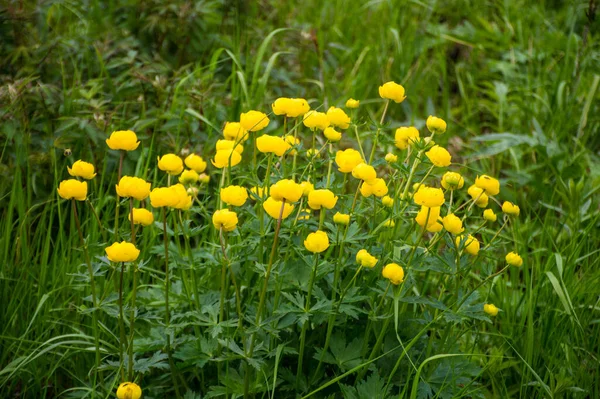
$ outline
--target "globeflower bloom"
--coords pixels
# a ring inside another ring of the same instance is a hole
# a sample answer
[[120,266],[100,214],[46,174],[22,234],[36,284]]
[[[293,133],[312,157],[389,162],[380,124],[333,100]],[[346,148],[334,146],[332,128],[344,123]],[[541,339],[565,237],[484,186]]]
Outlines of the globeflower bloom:
[[158,157],[158,168],[161,170],[166,172],[171,175],[178,175],[184,170],[183,164],[183,160],[178,156],[174,154],[167,154],[161,157]]
[[389,208],[393,207],[394,203],[394,199],[392,197],[385,195],[382,199],[382,205],[383,205]]
[[226,140],[237,142],[244,141],[248,139],[249,135],[247,130],[243,128],[239,122],[226,122],[223,131],[223,135]]
[[442,226],[438,221],[440,214],[440,206],[430,208],[423,205],[415,218],[415,220],[420,227],[426,227],[427,230],[431,232],[437,232],[441,230]]
[[282,98],[277,99],[272,105],[272,110],[275,115],[283,115],[294,118],[307,113],[311,109],[308,103],[305,99],[299,98]]
[[179,203],[179,199],[177,193],[170,187],[162,187],[153,189],[150,193],[150,201],[151,205],[155,208],[166,207],[170,207],[174,208]]
[[379,94],[381,98],[385,99],[389,99],[394,101],[397,103],[401,103],[406,98],[405,91],[404,87],[392,81],[390,81],[379,87]]
[[377,258],[373,256],[365,249],[362,249],[357,252],[356,257],[356,262],[362,266],[365,267],[372,268],[377,264],[378,260]]
[[494,222],[497,220],[497,216],[496,215],[492,209],[487,209],[483,212],[483,216],[485,220],[489,221]]
[[280,201],[284,200],[291,203],[296,202],[299,200],[303,193],[303,189],[301,185],[289,179],[282,179],[270,187],[270,194],[275,200]]
[[302,187],[302,191],[304,196],[308,196],[310,192],[311,192],[314,190],[314,186],[311,182],[307,181],[303,181],[305,182],[301,182],[300,185]]
[[398,158],[395,154],[391,153],[387,153],[385,156],[385,161],[389,163],[393,163],[397,162]]
[[131,130],[124,131],[116,131],[111,134],[109,138],[105,140],[109,148],[113,150],[120,150],[131,151],[136,150],[140,143],[137,139],[137,135]]
[[386,182],[381,178],[376,178],[372,184],[365,181],[360,187],[361,194],[365,197],[369,197],[373,195],[380,198],[388,194],[388,188]]
[[220,230],[221,229],[226,232],[233,231],[236,227],[238,223],[238,218],[236,212],[226,209],[216,210],[212,217],[212,221],[215,228]]
[[346,129],[349,127],[351,120],[349,116],[340,108],[332,106],[328,110],[326,114],[330,124],[334,126],[342,129]]
[[510,215],[518,216],[520,214],[520,210],[519,206],[507,201],[505,201],[502,205],[502,211],[507,214]]
[[477,206],[483,208],[487,207],[489,199],[489,197],[485,194],[484,190],[474,185],[473,185],[468,188],[468,193],[472,198]]
[[343,150],[336,151],[335,161],[338,166],[338,170],[343,173],[350,173],[356,166],[364,161],[360,153],[352,148],[341,151]]
[[394,220],[390,219],[388,219],[383,222],[383,227],[389,228],[393,228],[395,227],[395,223]]
[[345,104],[347,108],[355,109],[359,107],[361,101],[351,98],[347,100]]
[[241,161],[241,155],[237,151],[230,149],[226,150],[221,150],[217,151],[213,160],[211,160],[212,164],[216,167],[220,169],[228,166],[232,167],[238,165]]
[[[259,199],[262,199],[266,197],[266,192],[267,190],[262,187],[254,186],[255,187],[251,187],[249,191],[252,194]],[[256,198],[251,198],[254,199]]]
[[179,182],[183,184],[189,184],[197,182],[199,180],[199,176],[197,172],[193,170],[186,170],[182,172],[182,173],[179,177]]
[[398,285],[404,281],[404,272],[403,268],[399,265],[395,263],[389,263],[383,268],[382,273],[382,277],[389,279],[392,284]]
[[484,306],[483,308],[485,313],[489,314],[491,316],[495,316],[498,314],[499,310],[494,304],[484,304]]
[[303,123],[307,128],[314,129],[324,130],[331,125],[326,113],[311,110],[305,114],[303,119]]
[[304,241],[304,245],[307,250],[314,253],[320,253],[326,250],[329,246],[329,240],[327,234],[324,232],[319,230],[315,232],[310,233]]
[[464,239],[463,249],[468,253],[474,256],[477,255],[480,249],[480,243],[476,238],[469,234],[466,238],[461,235],[456,237],[455,242],[456,246],[459,247],[461,242]]
[[464,179],[459,173],[455,172],[447,172],[442,176],[441,183],[443,188],[448,190],[461,189],[464,185]]
[[220,193],[220,197],[222,201],[229,205],[234,206],[243,206],[247,200],[248,196],[247,191],[244,187],[233,185],[227,187],[221,188]]
[[506,255],[505,259],[508,264],[512,266],[520,267],[523,263],[523,259],[515,252],[511,252]]
[[352,173],[353,177],[360,179],[366,182],[366,183],[373,184],[377,178],[376,172],[373,166],[367,164],[362,162],[353,168]]
[[396,129],[395,134],[395,146],[400,149],[403,150],[407,149],[409,145],[413,145],[419,141],[420,136],[419,131],[415,127],[411,126],[412,127],[400,127]]
[[425,154],[430,161],[431,161],[433,165],[440,167],[448,167],[451,163],[451,156],[449,152],[444,148],[439,146],[440,145],[435,145],[428,151]]
[[287,150],[291,149],[291,145],[282,138],[278,136],[273,136],[265,134],[256,139],[256,144],[259,151],[263,153],[273,153],[279,156],[283,156]]
[[140,399],[142,395],[142,391],[140,387],[136,384],[131,382],[125,382],[120,384],[117,390],[117,399]]
[[247,112],[240,115],[240,123],[241,127],[248,131],[252,132],[256,132],[262,130],[267,127],[270,121],[266,114],[255,110],[252,110]]
[[244,149],[242,144],[236,144],[236,142],[231,140],[217,140],[215,147],[215,148],[217,152],[223,150],[234,150],[240,154],[242,154]]
[[125,198],[133,198],[139,200],[143,200],[149,196],[151,187],[151,183],[147,182],[143,179],[137,177],[123,176],[120,180],[116,187],[116,191],[118,196]]
[[496,196],[500,191],[500,184],[498,180],[487,175],[477,176],[475,181],[475,185],[479,188],[484,190],[487,195]]
[[113,262],[130,262],[134,261],[139,257],[140,251],[136,248],[134,244],[124,241],[120,243],[116,242],[104,249],[109,260]]
[[429,131],[434,134],[442,134],[446,131],[447,127],[446,123],[443,119],[433,116],[430,115],[427,119],[426,124]]
[[198,173],[201,173],[205,171],[207,166],[207,163],[202,157],[192,153],[185,158],[185,164],[189,169],[193,170]]
[[[134,224],[138,224],[144,226],[149,226],[154,222],[154,218],[152,212],[144,208],[133,208],[133,220]],[[128,218],[131,222],[131,214],[130,212]]]
[[87,180],[93,179],[96,175],[94,165],[90,163],[80,160],[73,163],[72,168],[67,167],[69,175],[76,177],[80,177]]
[[[282,220],[287,218],[291,214],[294,209],[294,205],[288,203],[283,201],[277,200],[272,197],[268,197],[263,203],[263,209],[266,211],[268,215],[275,219],[279,219],[280,215]],[[281,209],[283,204],[283,210]]]
[[332,142],[336,142],[340,141],[342,137],[342,133],[337,131],[332,127],[328,127],[324,129],[323,133],[326,138],[330,141]]
[[320,189],[311,191],[308,195],[308,204],[311,209],[317,210],[323,207],[328,209],[332,209],[336,205],[338,198],[333,192],[327,189]]
[[453,214],[449,214],[442,218],[442,222],[445,230],[446,230],[452,234],[456,235],[461,233],[464,231],[463,224],[460,218]]
[[176,184],[170,187],[169,187],[173,193],[174,197],[176,198],[176,202],[173,208],[183,210],[187,210],[191,208],[193,202],[191,197],[185,188],[182,184]]
[[442,206],[441,205],[445,202],[444,193],[442,189],[424,186],[425,185],[421,185],[415,193],[413,197],[414,202],[419,205],[429,207],[429,208]]
[[68,200],[73,199],[80,201],[85,201],[87,196],[87,182],[82,182],[75,179],[70,179],[61,181],[57,190],[59,196],[63,198]]
[[344,214],[339,212],[335,212],[337,213],[333,216],[333,219],[334,223],[342,225],[348,225],[350,221],[350,215],[348,214]]

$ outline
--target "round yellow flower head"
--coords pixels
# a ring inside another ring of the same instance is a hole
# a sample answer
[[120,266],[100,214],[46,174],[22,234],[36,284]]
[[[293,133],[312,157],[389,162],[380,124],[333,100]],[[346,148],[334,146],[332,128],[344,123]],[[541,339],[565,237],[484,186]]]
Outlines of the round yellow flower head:
[[175,209],[186,210],[190,209],[193,203],[192,198],[188,193],[184,186],[181,184],[176,184],[170,187],[170,188],[177,200],[177,203],[173,206]]
[[289,153],[291,155],[296,155],[297,153],[296,149],[293,149],[294,146],[296,146],[300,144],[300,139],[297,138],[292,135],[286,135],[285,137],[284,135],[284,140],[292,149]]
[[442,218],[443,228],[452,234],[456,235],[461,233],[464,231],[463,224],[460,218],[453,214],[449,214]]
[[303,120],[303,124],[308,128],[314,130],[314,129],[325,130],[330,124],[329,120],[326,113],[311,110],[304,115]]
[[484,190],[487,195],[496,196],[500,191],[500,184],[498,180],[487,175],[477,176],[475,182],[475,186]]
[[270,187],[270,194],[275,200],[280,201],[284,200],[291,203],[296,202],[299,200],[303,193],[303,189],[301,185],[297,183],[290,179],[282,179]]
[[413,197],[414,202],[419,205],[430,207],[438,207],[442,205],[445,201],[444,197],[444,193],[442,189],[430,187],[424,186],[426,185],[421,185],[415,193]]
[[87,182],[82,182],[75,179],[70,179],[61,181],[57,190],[59,196],[63,198],[68,200],[73,199],[80,201],[85,201],[87,196]]
[[382,199],[382,205],[383,205],[389,208],[393,207],[394,203],[394,199],[392,197],[385,195]]
[[185,159],[185,164],[188,168],[193,170],[198,173],[202,173],[206,170],[207,164],[203,159],[202,157],[195,154],[189,154]]
[[140,143],[137,139],[137,135],[131,130],[124,131],[116,131],[112,133],[108,139],[105,140],[110,149],[115,150],[119,150],[132,151],[138,148]]
[[429,131],[434,134],[442,134],[446,131],[447,127],[446,123],[443,119],[433,116],[430,115],[427,119],[426,124]]
[[166,172],[171,175],[178,175],[182,172],[184,168],[182,159],[178,156],[174,154],[168,154],[158,157],[158,168],[161,170]]
[[221,188],[220,193],[220,197],[222,201],[229,205],[234,206],[243,206],[248,198],[247,190],[243,187],[235,185],[232,185],[227,187]]
[[109,260],[113,262],[133,262],[139,257],[140,251],[136,248],[134,244],[124,241],[120,243],[116,242],[104,249]]
[[273,153],[279,156],[283,156],[287,150],[291,149],[291,145],[282,138],[278,136],[273,136],[265,134],[256,139],[256,144],[259,151],[263,153]]
[[310,148],[312,149],[308,149],[306,153],[307,157],[308,158],[310,159],[314,157],[316,158],[320,158],[321,156],[319,150],[318,150],[314,148]]
[[193,170],[185,170],[179,177],[179,182],[183,184],[189,184],[197,182],[199,180],[199,176],[197,172]]
[[133,198],[139,200],[143,200],[149,196],[151,187],[151,183],[147,182],[143,179],[137,177],[123,176],[120,180],[116,187],[116,191],[118,196],[125,198]]
[[[134,224],[138,224],[144,226],[149,226],[154,222],[154,218],[152,212],[144,208],[133,208],[133,220]],[[131,214],[130,212],[128,218],[131,222]]]
[[[268,215],[275,219],[279,219],[280,215],[282,220],[287,218],[291,214],[294,209],[294,205],[288,203],[283,201],[277,200],[272,197],[268,197],[263,203],[263,209],[266,211]],[[283,204],[283,210],[281,209]]]
[[261,130],[267,127],[270,121],[266,114],[259,111],[252,110],[247,112],[240,115],[240,123],[241,127],[248,131],[252,132],[256,132]]
[[460,247],[461,242],[464,240],[463,249],[468,253],[474,256],[477,255],[480,249],[480,243],[476,238],[469,234],[466,238],[462,235],[455,237],[455,243],[457,247]]
[[369,197],[373,195],[380,198],[388,194],[388,188],[386,182],[381,178],[376,178],[372,184],[365,181],[361,184],[360,189],[361,194],[365,197]]
[[328,209],[332,209],[336,205],[338,198],[333,192],[327,189],[320,189],[311,191],[308,195],[308,204],[312,209],[317,210],[323,207]]
[[441,183],[442,187],[448,190],[461,189],[464,185],[464,179],[459,173],[455,172],[447,172],[442,176]]
[[140,399],[142,395],[142,391],[140,387],[136,384],[131,382],[125,382],[120,384],[117,390],[117,399]]
[[399,265],[395,263],[389,263],[383,268],[382,273],[382,277],[389,279],[392,284],[398,285],[404,281],[404,269]]
[[233,149],[240,154],[242,154],[244,149],[242,144],[236,144],[236,142],[231,140],[217,140],[215,148],[217,152],[223,150],[229,150]]
[[338,170],[343,173],[350,173],[356,166],[364,161],[360,153],[352,148],[341,151],[343,150],[336,151],[335,161],[338,167]]
[[366,249],[362,249],[357,252],[356,258],[356,262],[362,266],[365,267],[372,268],[377,264],[378,260],[378,259],[370,254],[369,253]]
[[304,196],[308,196],[310,192],[311,192],[314,190],[314,186],[311,182],[307,181],[303,181],[305,182],[301,182],[300,185],[302,187],[302,191]]
[[207,184],[210,180],[210,176],[204,173],[203,173],[199,175],[199,181],[200,183]]
[[505,259],[506,261],[509,265],[518,267],[522,266],[523,262],[523,260],[519,254],[515,252],[511,252],[506,255]]
[[328,237],[326,233],[320,230],[309,234],[304,241],[304,245],[307,250],[314,253],[320,253],[326,250],[329,246],[329,241]]
[[214,159],[210,161],[214,166],[220,169],[229,166],[233,167],[237,165],[241,162],[242,157],[238,152],[231,149],[225,150],[220,150],[215,153]]
[[340,141],[342,137],[342,133],[337,131],[332,127],[328,127],[324,129],[323,133],[326,138],[330,141],[332,142],[336,142]]
[[249,135],[247,130],[243,128],[239,122],[226,122],[223,131],[223,135],[226,140],[237,142],[242,142],[248,139]]
[[483,212],[483,216],[485,220],[489,221],[494,222],[497,220],[497,216],[492,209],[487,209]]
[[397,103],[401,103],[406,98],[405,91],[404,87],[392,81],[390,81],[379,87],[379,94],[381,98],[385,99],[389,99],[394,101]]
[[489,199],[489,197],[485,194],[484,190],[474,185],[473,185],[468,188],[468,193],[475,202],[475,204],[479,207],[483,208],[487,207]]
[[233,231],[236,227],[238,223],[238,218],[236,212],[226,209],[216,210],[212,217],[213,226],[217,229],[223,229],[223,231],[228,232]]
[[333,219],[334,223],[342,225],[348,225],[350,221],[350,215],[348,214],[344,214],[339,212],[335,212],[337,213],[333,216]]
[[422,206],[420,210],[415,218],[415,222],[422,227],[424,226],[428,229],[436,230],[438,228],[437,224],[439,224],[438,221],[440,214],[440,206],[432,207]]
[[330,125],[343,129],[347,129],[350,125],[351,121],[350,117],[343,111],[343,109],[332,106],[328,110],[326,114],[329,121]]
[[390,228],[391,228],[395,227],[395,223],[394,220],[390,219],[388,219],[383,222],[383,227]]
[[498,314],[499,310],[494,304],[484,304],[483,311],[491,316],[495,316]]
[[257,199],[261,199],[261,200],[265,198],[267,193],[267,190],[262,187],[256,186],[250,188],[250,193],[254,195],[250,197],[252,198],[251,199],[255,200]]
[[393,163],[397,162],[398,158],[395,154],[391,153],[387,153],[385,156],[385,161],[389,163]]
[[451,163],[451,156],[449,152],[444,148],[438,145],[434,145],[430,150],[425,153],[427,157],[432,163],[434,165],[440,167],[448,167]]
[[76,177],[80,177],[87,180],[93,179],[96,175],[94,165],[90,163],[80,160],[73,163],[72,168],[67,167],[69,175]]
[[297,117],[305,114],[311,109],[308,103],[305,99],[299,98],[282,98],[277,99],[272,105],[272,110],[275,115],[284,115],[287,117]]
[[174,208],[179,203],[179,199],[176,192],[170,187],[162,187],[153,189],[150,193],[150,200],[152,207],[156,208],[165,207],[170,207]]
[[369,184],[374,184],[377,177],[374,167],[363,162],[361,162],[353,168],[352,173],[353,177],[360,179],[364,181]]
[[415,127],[411,126],[412,127],[400,127],[396,129],[395,134],[395,146],[400,149],[403,150],[407,149],[409,145],[413,145],[418,142],[420,137],[419,132]]
[[361,101],[351,98],[347,100],[345,104],[347,108],[355,109],[359,107]]

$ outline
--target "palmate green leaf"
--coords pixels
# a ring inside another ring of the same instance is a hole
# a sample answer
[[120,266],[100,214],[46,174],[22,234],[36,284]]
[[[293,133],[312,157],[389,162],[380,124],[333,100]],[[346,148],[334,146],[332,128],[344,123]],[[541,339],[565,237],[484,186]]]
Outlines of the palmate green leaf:
[[344,399],[387,399],[391,389],[391,387],[387,386],[385,380],[379,376],[379,374],[376,370],[354,387],[341,384],[342,391]]
[[[346,371],[355,367],[361,363],[361,358],[362,340],[357,337],[352,340],[347,346],[346,343],[346,338],[342,333],[332,335],[329,351],[324,355],[327,360],[323,360],[328,363],[337,365],[342,371]],[[318,360],[321,354],[319,350],[315,354],[315,358]]]
[[168,354],[160,352],[155,352],[150,358],[144,359],[137,359],[134,363],[134,371],[141,374],[146,374],[154,369],[165,370],[169,368],[168,360]]

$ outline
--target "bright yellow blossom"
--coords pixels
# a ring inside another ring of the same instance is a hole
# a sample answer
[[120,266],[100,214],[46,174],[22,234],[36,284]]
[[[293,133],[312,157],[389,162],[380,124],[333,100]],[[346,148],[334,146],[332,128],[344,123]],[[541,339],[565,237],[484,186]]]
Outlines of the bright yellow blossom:
[[314,253],[320,253],[326,250],[329,246],[329,240],[327,234],[324,232],[319,230],[315,232],[310,233],[304,241],[304,245],[307,250]]
[[137,135],[131,130],[127,130],[125,131],[116,131],[112,133],[108,139],[106,139],[106,143],[110,149],[115,150],[119,150],[132,151],[138,148],[140,143],[137,139]]
[[189,184],[197,182],[199,180],[199,176],[197,172],[194,170],[184,170],[180,176],[179,177],[179,182],[183,184]]
[[247,130],[243,128],[239,122],[226,122],[223,131],[223,135],[226,140],[237,142],[243,142],[249,138],[249,134]]
[[238,152],[231,149],[226,149],[228,150],[223,150],[217,151],[214,157],[211,161],[214,166],[218,168],[223,168],[229,166],[233,167],[240,163],[242,158]]
[[[139,224],[143,226],[147,226],[151,225],[154,221],[154,217],[152,213],[148,209],[142,208],[133,208],[133,220],[134,224]],[[128,218],[131,222],[131,214],[130,212]]]
[[343,129],[347,129],[349,127],[351,120],[349,116],[340,108],[335,107],[331,106],[328,110],[326,114],[329,121],[330,125]]
[[[272,197],[268,197],[263,203],[263,208],[273,219],[278,219],[281,212],[281,218],[285,219],[291,214],[294,209],[294,205],[278,200],[277,200]],[[283,204],[283,210],[281,209]]]
[[67,167],[69,175],[76,177],[80,177],[87,180],[93,179],[96,175],[94,165],[90,163],[80,160],[73,163],[72,168]]
[[520,214],[520,210],[519,206],[507,201],[505,201],[502,205],[502,211],[507,214],[517,216]]
[[337,213],[333,216],[333,219],[334,223],[342,225],[348,225],[350,221],[350,215],[348,214],[344,214],[339,212],[335,212]]
[[438,207],[442,205],[445,201],[444,197],[444,193],[442,189],[430,187],[424,185],[420,185],[415,193],[413,197],[414,202],[419,205],[430,207]]
[[489,314],[491,316],[495,316],[498,314],[499,310],[494,304],[484,304],[484,306],[483,308],[485,313]]
[[74,199],[80,201],[85,201],[87,194],[87,182],[82,182],[75,179],[69,179],[61,181],[57,190],[59,196],[65,199]]
[[336,151],[335,161],[338,166],[338,170],[343,173],[349,173],[360,163],[364,162],[362,157],[360,153],[354,149],[348,148],[350,149]]
[[365,181],[361,184],[360,189],[361,194],[365,197],[369,197],[373,195],[380,198],[388,194],[388,188],[386,182],[381,178],[376,178],[372,184]]
[[449,214],[442,218],[442,222],[445,230],[455,235],[462,233],[464,230],[462,220],[454,214]]
[[278,136],[273,136],[265,134],[256,139],[256,144],[259,151],[263,153],[273,153],[278,156],[282,156],[287,151],[291,148],[290,144],[282,138]]
[[487,175],[477,176],[475,182],[475,186],[484,190],[487,195],[496,196],[500,191],[500,184],[498,180]]
[[332,127],[328,127],[324,129],[323,133],[326,138],[330,141],[332,142],[336,142],[340,141],[342,137],[342,133],[337,131]]
[[430,115],[427,119],[426,124],[429,131],[434,134],[442,134],[446,131],[447,127],[446,123],[443,119],[433,116]]
[[312,209],[317,210],[323,207],[328,209],[332,209],[336,205],[338,198],[333,192],[327,189],[319,189],[311,191],[308,195],[308,204]]
[[238,223],[238,218],[236,212],[226,209],[216,210],[212,217],[212,221],[213,225],[216,229],[223,229],[223,231],[228,232],[233,231],[236,227]]
[[183,160],[178,156],[174,154],[167,154],[160,157],[158,157],[158,168],[161,170],[166,172],[171,175],[178,175],[182,172],[184,168],[183,164]]
[[455,172],[448,172],[443,175],[441,180],[441,184],[443,188],[448,190],[461,189],[464,185],[464,179],[459,173]]
[[139,200],[143,200],[149,196],[151,187],[151,183],[147,182],[143,179],[137,177],[123,176],[120,180],[116,187],[116,191],[118,196],[125,198],[133,198]]
[[508,264],[512,266],[520,267],[523,263],[523,259],[515,252],[511,252],[506,255],[505,259]]
[[484,190],[474,185],[473,185],[468,188],[468,193],[475,202],[477,206],[483,208],[487,207],[489,199],[489,197],[485,194]]
[[252,132],[256,132],[261,130],[267,127],[270,121],[266,114],[259,111],[252,110],[247,112],[240,115],[240,123],[241,127],[248,131]]
[[395,146],[400,149],[403,150],[407,149],[409,145],[413,145],[419,141],[419,131],[415,127],[411,126],[409,127],[400,127],[396,129],[395,134]]
[[349,108],[354,109],[359,107],[361,101],[351,98],[347,100],[345,104],[347,108]]
[[398,285],[404,281],[404,269],[399,265],[395,263],[389,263],[383,268],[382,273],[382,277],[389,279],[392,284]]
[[240,206],[244,205],[248,197],[247,190],[243,187],[235,185],[232,185],[227,187],[221,188],[220,193],[220,199],[227,204],[233,206]]
[[385,161],[389,163],[393,163],[397,162],[398,158],[397,155],[396,155],[392,153],[387,153],[385,156]]
[[192,153],[186,157],[184,162],[186,166],[190,169],[194,170],[195,172],[200,173],[204,172],[206,170],[207,164],[202,157]]
[[449,152],[444,148],[438,145],[434,145],[430,150],[425,153],[427,157],[432,163],[434,165],[440,167],[448,167],[451,163],[451,156]]
[[109,260],[113,262],[130,262],[135,261],[138,257],[140,253],[139,249],[136,248],[134,244],[124,241],[120,243],[116,242],[104,249]]
[[140,387],[136,384],[132,382],[125,382],[120,384],[117,390],[117,399],[140,399],[142,395],[142,391]]
[[468,253],[474,256],[477,255],[480,249],[480,243],[476,238],[469,234],[466,238],[462,235],[455,237],[455,243],[458,248],[464,239],[463,249]]
[[303,124],[308,128],[313,129],[325,130],[330,124],[329,120],[326,113],[311,110],[304,115],[303,120]]
[[406,98],[405,91],[404,87],[392,81],[390,81],[379,87],[379,94],[381,98],[385,99],[389,99],[394,101],[397,103],[401,103]]
[[303,193],[303,189],[301,185],[289,179],[282,179],[277,182],[270,187],[270,194],[275,200],[279,201],[284,200],[291,203],[296,202],[299,200]]
[[373,256],[365,249],[362,249],[357,252],[356,257],[356,262],[362,266],[365,267],[372,268],[377,264],[378,260],[377,258]]
[[492,209],[487,209],[483,212],[483,216],[485,220],[489,221],[494,222],[497,220],[497,216],[496,215]]

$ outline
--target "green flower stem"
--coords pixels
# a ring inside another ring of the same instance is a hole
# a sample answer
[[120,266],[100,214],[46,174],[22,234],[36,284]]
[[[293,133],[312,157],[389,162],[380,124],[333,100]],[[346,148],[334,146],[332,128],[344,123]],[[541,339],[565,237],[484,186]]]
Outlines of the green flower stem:
[[[115,220],[114,235],[114,239],[117,243],[118,242],[119,236],[118,232],[119,228],[119,216],[120,202],[118,193],[115,197],[116,199]],[[122,171],[123,162],[125,154],[125,151],[120,151],[119,165],[118,172],[118,177],[117,182],[120,182]]]
[[358,132],[358,128],[357,125],[354,125],[354,127],[356,138],[361,155],[364,160],[365,158],[365,154],[361,143],[360,136]]
[[[132,264],[132,272],[133,286],[131,303],[130,308],[130,335],[128,347],[128,381],[133,381],[133,352],[135,313],[135,307],[138,279],[138,271],[136,265]],[[133,215],[133,198],[130,198],[129,204],[130,206],[130,216],[129,214],[131,229],[131,241],[134,246],[136,243],[135,227]]]
[[[503,224],[500,228],[492,238],[488,244],[484,247],[484,250],[486,250],[493,242],[498,236],[505,227],[507,225],[508,219],[509,218],[506,218]],[[514,240],[514,237],[513,238]],[[516,241],[515,242],[516,244]]]
[[372,148],[368,162],[370,164],[372,163],[376,149],[378,142],[379,135],[381,130],[381,125],[383,124],[389,105],[390,101],[389,98],[386,102],[376,133]]
[[230,262],[226,252],[227,243],[224,236],[223,228],[221,227],[219,232],[220,242],[224,262],[229,269],[232,284],[233,284],[236,295],[236,307],[238,319],[238,329],[242,331],[242,327],[243,315],[241,309],[241,301],[239,288]]
[[124,321],[123,298],[123,278],[125,271],[125,263],[121,261],[121,267],[119,279],[118,303],[119,309],[119,327],[120,337],[119,344],[120,366],[121,377],[123,381],[125,381],[124,358],[124,346],[126,346],[126,339]]
[[326,187],[324,188],[329,188],[330,184],[331,175],[334,157],[333,159],[333,150],[332,145],[333,144],[329,143],[329,148],[328,155],[329,159],[328,164],[328,168],[326,182]]
[[[298,389],[300,379],[302,374],[302,370],[304,353],[305,346],[306,334],[310,321],[306,320],[302,327],[300,339],[299,357],[298,360],[296,378],[296,389]],[[305,307],[304,312],[308,313],[310,309],[311,299],[313,286],[317,271],[318,266],[319,254],[315,252],[314,258],[315,260],[308,287]]]

